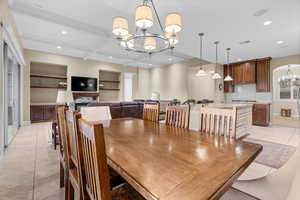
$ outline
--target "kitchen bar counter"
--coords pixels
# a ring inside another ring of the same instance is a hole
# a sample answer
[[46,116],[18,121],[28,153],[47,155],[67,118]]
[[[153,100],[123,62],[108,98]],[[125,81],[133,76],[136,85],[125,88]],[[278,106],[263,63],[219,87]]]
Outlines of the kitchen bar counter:
[[[238,138],[239,137],[245,135],[251,126],[252,124],[252,110],[253,104],[217,104],[213,103],[215,104],[209,104],[205,106],[216,108],[225,109],[232,109],[235,107],[237,110],[237,122],[236,127],[237,125],[236,133]],[[190,129],[193,130],[199,130],[200,122],[200,110],[203,105],[199,104],[191,106],[190,125]]]

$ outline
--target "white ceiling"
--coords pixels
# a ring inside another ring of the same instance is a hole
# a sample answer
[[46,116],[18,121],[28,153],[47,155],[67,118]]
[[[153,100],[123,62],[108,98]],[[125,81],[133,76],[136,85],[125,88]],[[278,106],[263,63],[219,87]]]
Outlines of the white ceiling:
[[[183,0],[153,0],[156,6],[162,21],[169,12],[180,12],[183,17],[184,28],[180,35],[180,42],[177,46],[174,53],[167,52],[149,57],[141,54],[129,53],[119,47],[111,33],[112,19],[116,16],[123,16],[128,17],[131,31],[135,30],[134,23],[134,14],[135,6],[141,3],[141,0],[89,0],[85,1],[81,0],[10,0],[10,6],[13,10],[16,20],[18,29],[21,34],[23,44],[25,48],[61,54],[131,65],[153,67],[199,56],[199,32],[205,32],[203,58],[214,63],[215,57],[214,41],[220,41],[219,50],[219,60],[222,64],[226,62],[225,48],[231,47],[231,61],[243,60],[270,56],[277,57],[300,54],[300,0],[295,0]],[[268,10],[265,14],[257,17],[253,14],[262,9]],[[251,43],[242,45],[238,42],[250,39]],[[269,19],[273,24],[266,26],[262,24]],[[61,35],[62,30],[68,31],[68,35]],[[280,45],[276,43],[280,40],[285,42]],[[59,45],[62,49],[56,49]]]

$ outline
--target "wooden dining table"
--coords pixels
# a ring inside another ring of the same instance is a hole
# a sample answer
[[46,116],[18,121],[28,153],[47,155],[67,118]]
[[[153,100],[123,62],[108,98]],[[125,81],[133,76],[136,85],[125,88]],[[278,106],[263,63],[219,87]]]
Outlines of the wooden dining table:
[[154,122],[131,118],[121,118],[103,122],[108,164],[115,170],[135,189],[147,200],[195,200],[218,199],[227,191],[232,184],[253,161],[262,150],[262,146],[258,144],[234,140],[223,136],[215,136],[180,128],[177,128]]

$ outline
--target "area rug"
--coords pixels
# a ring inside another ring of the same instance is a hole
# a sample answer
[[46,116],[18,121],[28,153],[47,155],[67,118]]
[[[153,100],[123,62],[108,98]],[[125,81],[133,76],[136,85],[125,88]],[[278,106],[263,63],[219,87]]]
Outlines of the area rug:
[[246,138],[242,141],[245,141],[260,144],[263,146],[263,150],[258,156],[255,160],[257,163],[278,169],[280,168],[286,163],[296,150],[296,147],[288,145],[270,142],[269,141],[261,140],[250,138]]

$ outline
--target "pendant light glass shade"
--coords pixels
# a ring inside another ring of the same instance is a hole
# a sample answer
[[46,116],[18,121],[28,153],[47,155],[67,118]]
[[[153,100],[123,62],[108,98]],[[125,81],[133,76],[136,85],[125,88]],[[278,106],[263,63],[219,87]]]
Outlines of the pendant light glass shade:
[[[134,47],[134,40],[132,39],[128,41],[127,42],[128,39],[129,38],[133,36],[130,34],[128,34],[124,36],[123,35],[122,40],[120,44],[121,44],[121,46],[125,47],[129,47],[130,48]],[[127,46],[126,44],[127,43]]]
[[179,37],[177,33],[172,33],[166,32],[165,35],[169,40],[169,42],[171,46],[175,46],[179,41]]
[[233,80],[230,75],[227,75],[224,80],[225,81],[233,81]]
[[219,73],[214,73],[212,77],[212,79],[221,79],[222,78]]
[[170,13],[172,14],[168,14],[168,16],[166,18],[165,28],[165,32],[176,33],[181,31],[182,29],[182,19],[180,14],[176,13]]
[[114,35],[119,36],[124,36],[128,34],[128,20],[126,18],[120,17],[116,17],[115,19],[114,17],[113,24],[113,31],[112,31]]
[[153,24],[153,18],[152,14],[151,7],[146,5],[141,5],[143,6],[138,6],[136,9],[136,16],[135,20],[136,26],[142,29],[146,29],[152,26]]
[[206,76],[208,74],[202,69],[201,69],[197,72],[196,76]]
[[146,37],[144,41],[144,49],[150,51],[156,49],[156,41],[154,37]]

